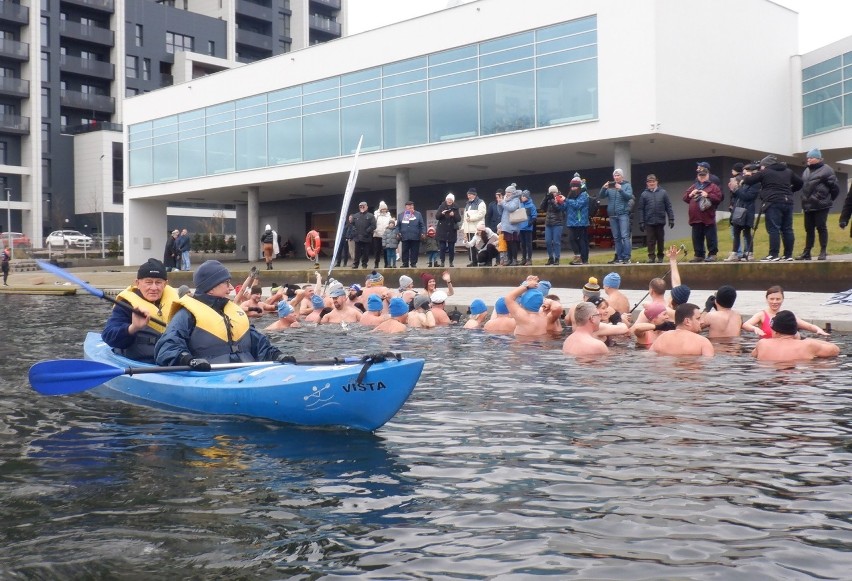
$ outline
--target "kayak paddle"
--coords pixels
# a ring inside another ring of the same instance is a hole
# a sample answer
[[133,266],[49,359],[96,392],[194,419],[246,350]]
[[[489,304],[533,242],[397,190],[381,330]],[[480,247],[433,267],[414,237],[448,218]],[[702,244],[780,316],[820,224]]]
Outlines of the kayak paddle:
[[[70,273],[60,267],[42,259],[36,260],[36,262],[40,268],[67,280],[79,286],[91,294],[99,298],[103,299],[140,316],[144,316],[146,314],[123,301],[119,301],[105,294],[103,290],[94,287]],[[158,324],[166,326],[165,322],[150,316],[150,320]]]

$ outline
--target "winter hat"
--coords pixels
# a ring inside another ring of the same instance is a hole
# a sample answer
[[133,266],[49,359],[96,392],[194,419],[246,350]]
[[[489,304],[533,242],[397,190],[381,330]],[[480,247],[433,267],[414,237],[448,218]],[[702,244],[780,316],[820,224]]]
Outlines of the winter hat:
[[806,155],[806,157],[809,158],[823,159],[821,152],[818,148],[812,148]]
[[584,298],[588,299],[589,297],[594,296],[599,296],[600,291],[600,287],[598,281],[596,277],[589,277],[588,282],[584,285],[582,290]]
[[456,201],[455,200],[454,194],[450,193],[449,192],[446,196],[445,200],[447,200],[452,202]]
[[283,318],[293,313],[294,311],[293,307],[285,300],[280,300],[277,305],[277,309],[279,318]]
[[667,310],[664,304],[660,302],[653,302],[644,308],[644,314],[648,321],[651,321],[665,311]]
[[499,297],[495,303],[495,312],[501,315],[505,315],[510,314],[506,304],[505,298]]
[[342,285],[338,286],[334,286],[333,288],[330,288],[328,295],[332,298],[342,297],[346,295],[346,292]]
[[778,163],[778,159],[773,155],[770,154],[765,157],[760,161],[760,165],[766,167],[770,166],[774,164]]
[[477,195],[477,191],[475,187],[470,187],[467,192],[467,194],[470,194]]
[[437,290],[431,295],[430,299],[433,304],[444,304],[447,298],[447,293],[441,290]]
[[505,193],[506,197],[510,197],[516,195],[517,191],[517,187],[515,183],[511,183],[505,190]]
[[599,296],[593,296],[589,297],[586,301],[596,306],[596,307],[600,306],[601,303],[607,301],[604,298],[598,295]]
[[485,303],[482,299],[474,299],[470,305],[470,313],[473,315],[478,315],[487,312],[487,307]]
[[196,293],[206,293],[214,287],[231,278],[229,271],[217,260],[207,260],[197,269],[193,276],[193,283],[196,288]]
[[771,328],[777,333],[785,335],[795,335],[798,331],[796,316],[791,311],[783,310],[777,313],[770,323]]
[[178,296],[181,297],[186,296],[184,295],[190,294],[190,288],[186,285],[181,285],[178,289]]
[[407,288],[413,284],[413,279],[407,275],[403,275],[399,277],[399,289],[403,290]]
[[687,303],[689,299],[691,291],[689,287],[685,285],[679,285],[672,288],[671,293],[671,297],[673,301],[679,305]]
[[618,175],[623,176],[623,170],[619,168],[616,168],[613,172],[613,176],[617,176]]
[[377,294],[373,294],[368,297],[367,303],[367,310],[373,312],[382,311],[383,307],[383,302],[381,298]]
[[418,309],[430,303],[429,297],[425,295],[416,295],[413,300],[413,305],[414,309]]
[[545,298],[550,292],[552,285],[550,281],[539,281],[537,288],[542,294]]
[[434,276],[428,273],[422,273],[421,272],[420,277],[425,288],[429,281],[434,280]]
[[530,312],[538,312],[543,303],[543,296],[538,289],[529,289],[521,295],[518,301],[521,307]]
[[523,190],[521,194],[521,197],[524,197],[528,199],[530,198],[530,191],[528,190]]
[[743,163],[738,162],[733,165],[733,170],[738,173],[741,173],[744,167]]
[[398,317],[408,313],[409,309],[407,304],[401,297],[395,297],[390,300],[389,306],[389,312],[392,317]]
[[388,208],[387,204],[383,201],[380,201],[378,206],[379,210],[387,210]]
[[265,230],[268,231],[272,230],[271,225],[267,224],[265,227]]
[[314,294],[311,299],[311,303],[314,309],[320,309],[324,308],[325,304],[323,298],[319,295]]
[[383,284],[384,280],[383,275],[374,270],[366,277],[366,282],[373,286],[377,286]]
[[548,189],[548,193],[558,193],[558,187],[555,185],[551,185]]
[[604,277],[603,282],[604,287],[608,287],[617,289],[620,288],[621,280],[620,275],[616,272],[611,272]]
[[697,163],[697,170],[701,170],[702,168],[708,171],[708,173],[711,169],[711,167],[709,163],[705,161],[702,161]]
[[349,290],[357,293],[361,293],[362,292],[362,288],[359,284],[355,283],[354,282],[351,286],[350,284]]
[[154,258],[149,258],[147,262],[140,266],[137,273],[137,279],[151,278],[167,280],[166,268],[162,262]]
[[433,236],[436,234],[436,230],[434,226],[429,226],[427,230],[427,235],[432,236]]
[[728,285],[724,285],[717,290],[716,295],[716,301],[722,308],[732,308],[735,302],[737,295],[736,289],[732,286]]
[[573,186],[574,184],[578,185],[578,186],[582,184],[582,180],[579,173],[577,172],[576,171],[571,181],[571,185]]

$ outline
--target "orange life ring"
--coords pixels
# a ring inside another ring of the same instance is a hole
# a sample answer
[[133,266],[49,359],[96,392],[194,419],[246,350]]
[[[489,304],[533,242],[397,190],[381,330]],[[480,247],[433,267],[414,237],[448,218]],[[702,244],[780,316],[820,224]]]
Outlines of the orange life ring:
[[306,254],[309,259],[314,259],[319,255],[321,244],[320,234],[316,230],[312,230],[307,233],[305,240],[305,248]]

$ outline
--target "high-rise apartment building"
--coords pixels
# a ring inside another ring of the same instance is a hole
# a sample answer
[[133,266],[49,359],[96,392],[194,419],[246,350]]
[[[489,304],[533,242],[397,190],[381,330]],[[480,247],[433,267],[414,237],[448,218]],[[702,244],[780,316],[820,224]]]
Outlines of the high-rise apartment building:
[[70,227],[90,232],[121,233],[123,208],[122,99],[229,68],[334,39],[345,34],[345,0],[0,0],[0,176],[7,213],[11,213],[11,228],[6,219],[0,219],[3,228],[26,233],[37,247],[51,230]]

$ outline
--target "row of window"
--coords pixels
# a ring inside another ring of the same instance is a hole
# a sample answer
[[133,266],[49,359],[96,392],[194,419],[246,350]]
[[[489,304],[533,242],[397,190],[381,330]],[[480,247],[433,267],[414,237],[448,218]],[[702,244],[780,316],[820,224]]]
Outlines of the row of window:
[[803,69],[802,76],[803,134],[807,136],[837,129],[846,126],[852,126],[852,51]]
[[349,155],[362,135],[364,151],[398,148],[569,123],[597,118],[597,36],[595,16],[547,27],[271,92],[134,125],[129,128],[130,178],[131,186]]

